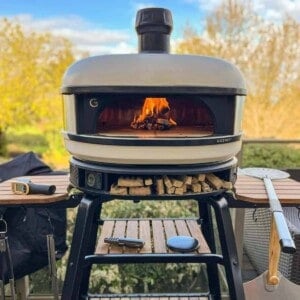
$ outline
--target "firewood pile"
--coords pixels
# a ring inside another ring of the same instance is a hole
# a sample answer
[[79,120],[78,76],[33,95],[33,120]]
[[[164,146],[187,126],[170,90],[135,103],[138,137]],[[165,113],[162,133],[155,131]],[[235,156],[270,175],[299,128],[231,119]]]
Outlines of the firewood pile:
[[231,182],[223,180],[214,174],[210,173],[208,174],[200,174],[188,176],[189,175],[181,176],[157,176],[144,178],[140,177],[122,177],[124,176],[119,177],[117,181],[111,185],[110,194],[115,195],[129,195],[136,196],[159,195],[181,195],[193,193],[204,193],[224,189],[228,190],[234,188]]

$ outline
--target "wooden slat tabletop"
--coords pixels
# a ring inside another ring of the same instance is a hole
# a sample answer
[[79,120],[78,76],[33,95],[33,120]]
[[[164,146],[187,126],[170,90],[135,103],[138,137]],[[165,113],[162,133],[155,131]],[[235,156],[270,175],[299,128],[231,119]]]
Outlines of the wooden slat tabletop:
[[45,176],[23,176],[18,178],[29,178],[33,183],[37,184],[56,185],[56,192],[52,195],[43,195],[39,194],[29,195],[17,195],[12,192],[11,187],[11,182],[17,179],[15,178],[0,183],[0,206],[11,205],[17,205],[40,204],[46,204],[55,203],[64,200],[68,197],[67,188],[69,184],[69,175],[49,175]]
[[[95,253],[102,255],[107,254],[150,253],[173,253],[166,245],[166,240],[170,237],[179,235],[192,236],[198,240],[200,246],[196,251],[192,252],[196,254],[210,253],[210,250],[198,224],[195,219],[133,219],[131,220],[106,220],[103,225],[98,242]],[[140,249],[130,248],[123,246],[110,245],[104,242],[104,237],[125,237],[123,236],[134,238],[140,238],[145,241],[145,245]]]
[[[249,176],[243,175],[239,175],[235,184],[235,193],[238,200],[261,204],[268,203],[268,198],[264,183],[262,179],[254,178]],[[300,204],[300,182],[287,178],[289,179],[272,180],[276,193],[279,199],[282,204],[296,205]]]

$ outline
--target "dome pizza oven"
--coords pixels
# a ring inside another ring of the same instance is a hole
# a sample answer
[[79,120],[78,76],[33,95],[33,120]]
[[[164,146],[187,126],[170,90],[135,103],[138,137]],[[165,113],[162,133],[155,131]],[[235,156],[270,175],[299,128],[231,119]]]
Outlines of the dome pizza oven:
[[241,148],[241,124],[243,104],[246,92],[244,80],[238,69],[230,63],[221,59],[203,56],[169,54],[169,41],[172,28],[172,17],[169,10],[158,8],[150,8],[137,11],[136,28],[138,34],[139,54],[109,55],[90,57],[74,63],[66,72],[63,79],[62,90],[64,101],[64,129],[63,133],[66,147],[71,154],[71,180],[75,185],[93,189],[88,183],[88,172],[99,174],[100,179],[90,181],[98,183],[98,189],[107,189],[114,181],[117,173],[128,175],[155,176],[193,174],[207,172],[219,172],[230,170],[224,177],[232,182],[232,171],[236,164],[235,156]]

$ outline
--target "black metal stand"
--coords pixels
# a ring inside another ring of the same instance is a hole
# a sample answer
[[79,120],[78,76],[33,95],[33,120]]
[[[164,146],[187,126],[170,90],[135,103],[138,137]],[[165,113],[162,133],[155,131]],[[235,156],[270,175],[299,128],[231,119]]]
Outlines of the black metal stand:
[[[200,255],[184,254],[179,255],[169,254],[158,254],[110,255],[106,256],[94,255],[95,245],[101,212],[102,204],[101,196],[97,196],[85,195],[80,204],[78,210],[66,275],[61,299],[64,300],[82,299],[87,297],[91,266],[95,263],[100,264],[109,263],[113,264],[118,263],[135,263],[158,262],[162,263],[171,262],[185,262],[206,263],[209,282],[209,290],[211,299],[221,299],[220,282],[218,274],[218,264],[224,265],[230,298],[232,300],[241,300],[245,299],[242,280],[241,271],[238,260],[232,224],[225,193],[216,197],[207,199],[197,199],[199,205],[201,228],[204,235],[210,248],[213,253]],[[216,253],[214,233],[211,212],[211,208],[214,208],[215,216],[222,255]]]

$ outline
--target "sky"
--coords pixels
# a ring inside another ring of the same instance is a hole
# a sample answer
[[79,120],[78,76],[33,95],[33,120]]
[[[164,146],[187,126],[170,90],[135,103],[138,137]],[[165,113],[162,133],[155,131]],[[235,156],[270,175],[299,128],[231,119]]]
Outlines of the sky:
[[[183,36],[183,31],[187,24],[198,30],[202,28],[206,18],[223,0],[125,0],[15,0],[0,0],[0,18],[6,18],[17,20],[25,27],[38,32],[48,31],[57,36],[63,36],[69,39],[78,50],[94,55],[121,53],[136,53],[137,49],[137,40],[134,26],[136,13],[138,9],[148,7],[161,7],[171,9],[173,20],[172,45]],[[267,19],[278,21],[283,12],[287,13],[300,22],[300,0],[252,0],[256,11],[261,15]]]

